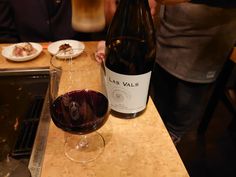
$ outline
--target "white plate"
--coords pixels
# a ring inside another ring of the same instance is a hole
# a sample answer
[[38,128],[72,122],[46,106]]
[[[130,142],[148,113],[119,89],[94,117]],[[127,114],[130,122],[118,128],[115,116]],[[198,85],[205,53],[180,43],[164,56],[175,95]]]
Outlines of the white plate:
[[42,47],[41,45],[37,43],[31,42],[30,43],[36,50],[36,52],[34,54],[26,56],[21,56],[23,57],[18,56],[14,56],[13,54],[13,50],[16,45],[22,45],[22,46],[27,43],[24,42],[19,43],[15,44],[5,47],[3,47],[2,54],[5,58],[6,58],[13,61],[19,62],[31,60],[37,57],[42,51]]
[[[52,43],[48,46],[48,52],[52,55],[56,55],[57,53],[57,57],[60,58],[71,58],[75,57],[79,55],[84,51],[85,47],[84,43],[80,42],[81,41],[71,40],[59,40],[61,41],[57,41]],[[72,48],[73,49],[77,49],[79,50],[75,50],[77,51],[71,54],[59,53],[58,54],[59,48],[60,46],[64,44],[69,44]]]

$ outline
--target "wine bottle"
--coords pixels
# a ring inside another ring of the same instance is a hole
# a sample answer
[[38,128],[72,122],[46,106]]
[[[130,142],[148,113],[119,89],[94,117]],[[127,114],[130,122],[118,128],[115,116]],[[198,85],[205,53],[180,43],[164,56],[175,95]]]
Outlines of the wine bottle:
[[156,54],[156,44],[154,26],[148,2],[148,0],[121,0],[118,6],[108,30],[106,38],[105,63],[106,81],[106,86],[112,114],[121,118],[133,118],[141,114],[145,109],[147,104],[150,79]]

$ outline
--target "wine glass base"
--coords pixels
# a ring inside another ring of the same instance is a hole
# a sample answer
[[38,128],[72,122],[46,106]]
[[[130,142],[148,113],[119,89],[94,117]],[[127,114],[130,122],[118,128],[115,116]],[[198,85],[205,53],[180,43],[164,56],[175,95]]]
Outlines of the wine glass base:
[[105,145],[105,141],[101,134],[98,133],[98,132],[94,132],[89,134],[83,135],[76,135],[72,134],[66,138],[65,147],[64,145],[65,154],[69,159],[75,162],[81,163],[85,163],[90,162],[96,159],[100,156],[104,149]]

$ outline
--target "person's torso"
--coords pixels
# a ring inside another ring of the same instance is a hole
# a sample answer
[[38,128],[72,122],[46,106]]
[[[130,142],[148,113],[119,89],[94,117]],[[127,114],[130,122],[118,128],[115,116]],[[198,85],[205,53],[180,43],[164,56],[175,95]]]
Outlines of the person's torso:
[[65,0],[19,0],[10,0],[11,5],[13,9],[16,26],[21,40],[24,41],[52,41],[61,39],[72,38],[75,34],[75,33],[71,26],[71,1]]
[[157,33],[157,57],[156,61],[165,69],[172,74],[179,78],[187,81],[205,83],[214,81],[219,73],[233,46],[236,41],[236,8],[228,9],[188,3],[183,3],[172,6],[162,6],[160,13],[160,24]]

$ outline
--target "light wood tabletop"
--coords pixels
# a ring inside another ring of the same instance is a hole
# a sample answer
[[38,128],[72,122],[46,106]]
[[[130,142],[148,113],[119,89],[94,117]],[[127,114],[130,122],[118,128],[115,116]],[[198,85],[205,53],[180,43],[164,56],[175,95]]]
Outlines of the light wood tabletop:
[[[68,159],[64,154],[64,150],[63,146],[64,142],[64,132],[55,126],[51,120],[47,142],[41,174],[41,177],[187,177],[189,175],[160,117],[155,107],[151,98],[149,98],[146,111],[139,117],[132,119],[121,119],[110,115],[106,124],[97,131],[105,137],[105,148],[101,156],[94,161],[86,164],[82,164],[76,163]],[[41,67],[48,67],[51,55],[47,51],[47,47],[48,43],[43,43],[44,48],[41,54],[36,58],[30,61],[24,62],[11,62],[0,56],[0,69],[8,68]],[[88,55],[84,63],[98,67],[101,67],[94,59],[93,55],[96,49],[97,42],[85,42],[85,50]],[[60,87],[62,87],[66,84],[66,80],[61,83]],[[2,51],[2,47],[7,46],[7,44],[0,45]]]

